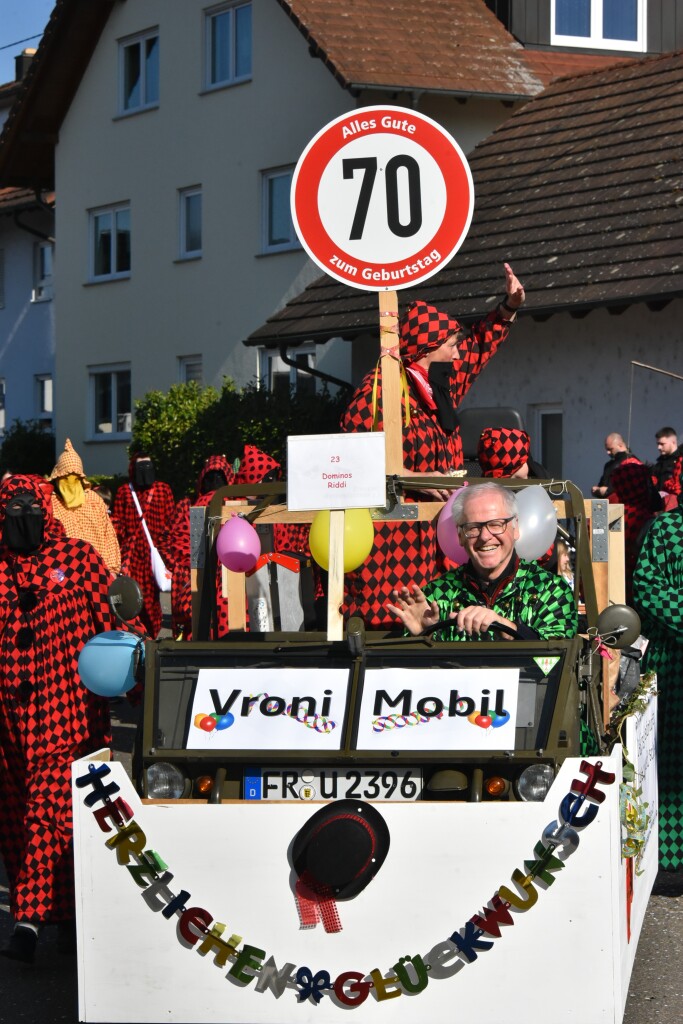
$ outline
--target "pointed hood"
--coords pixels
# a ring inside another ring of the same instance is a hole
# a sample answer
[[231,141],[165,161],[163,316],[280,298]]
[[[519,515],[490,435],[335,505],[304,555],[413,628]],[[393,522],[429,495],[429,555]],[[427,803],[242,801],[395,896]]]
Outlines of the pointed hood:
[[82,460],[74,449],[70,440],[67,437],[64,449],[56,463],[49,478],[50,481],[65,477],[73,474],[78,476],[82,481],[86,482],[86,477],[83,468]]

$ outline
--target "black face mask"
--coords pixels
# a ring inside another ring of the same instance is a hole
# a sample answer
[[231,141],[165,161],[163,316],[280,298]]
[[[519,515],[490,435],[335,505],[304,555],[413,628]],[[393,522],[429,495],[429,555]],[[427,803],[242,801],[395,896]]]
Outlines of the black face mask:
[[136,462],[133,474],[133,481],[137,489],[143,490],[152,486],[155,481],[155,469],[154,464],[150,461]]
[[436,407],[437,417],[443,429],[448,433],[453,432],[458,425],[459,421],[453,405],[453,399],[450,388],[450,379],[452,371],[452,364],[444,362],[434,362],[429,365],[428,372],[428,379],[432,389],[432,394]]
[[25,493],[20,493],[10,500],[5,511],[5,518],[3,526],[3,540],[5,544],[12,552],[22,555],[33,554],[39,550],[44,540],[45,518],[44,510],[33,494]]
[[219,470],[212,470],[207,472],[203,478],[201,486],[201,494],[206,494],[214,491],[228,483],[225,474]]

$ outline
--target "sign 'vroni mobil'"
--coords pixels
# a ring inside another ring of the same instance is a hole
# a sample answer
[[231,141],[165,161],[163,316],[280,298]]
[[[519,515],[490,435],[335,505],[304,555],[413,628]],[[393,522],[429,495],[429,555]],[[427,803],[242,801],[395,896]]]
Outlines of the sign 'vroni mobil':
[[343,749],[349,725],[355,723],[355,749],[366,751],[483,750],[493,751],[514,748],[519,688],[519,668],[443,669],[438,676],[420,669],[402,668],[367,669],[353,706],[349,707],[349,670],[342,668],[262,668],[258,669],[201,669],[187,723],[187,749],[266,750],[301,750],[326,754]]

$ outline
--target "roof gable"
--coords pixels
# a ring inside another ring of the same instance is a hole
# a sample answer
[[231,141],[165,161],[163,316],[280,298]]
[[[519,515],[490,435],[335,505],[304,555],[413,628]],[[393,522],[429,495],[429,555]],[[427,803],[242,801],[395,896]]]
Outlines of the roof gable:
[[537,95],[543,88],[543,80],[525,59],[525,50],[481,0],[362,0],[277,0],[308,41],[313,55],[321,58],[344,86],[351,89],[374,88],[497,96],[512,99]]
[[35,56],[22,82],[16,101],[10,110],[0,138],[0,183],[38,189],[54,188],[54,152],[63,119],[77,90],[111,10],[117,0],[57,0]]

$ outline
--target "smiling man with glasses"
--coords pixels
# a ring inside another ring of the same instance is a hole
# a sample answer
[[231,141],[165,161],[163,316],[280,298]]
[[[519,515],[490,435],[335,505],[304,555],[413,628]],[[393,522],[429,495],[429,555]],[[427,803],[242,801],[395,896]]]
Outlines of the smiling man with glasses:
[[441,639],[513,639],[530,640],[574,636],[578,629],[576,604],[571,588],[562,578],[547,571],[534,562],[519,560],[513,545],[519,536],[516,500],[513,491],[493,482],[465,488],[453,503],[453,515],[459,531],[460,540],[469,557],[468,562],[426,585],[423,589],[415,586],[394,591],[392,603],[386,607],[398,617],[410,633],[417,635],[443,622],[436,635]]

